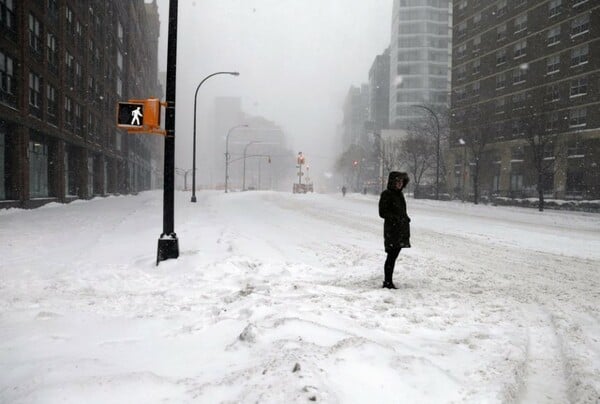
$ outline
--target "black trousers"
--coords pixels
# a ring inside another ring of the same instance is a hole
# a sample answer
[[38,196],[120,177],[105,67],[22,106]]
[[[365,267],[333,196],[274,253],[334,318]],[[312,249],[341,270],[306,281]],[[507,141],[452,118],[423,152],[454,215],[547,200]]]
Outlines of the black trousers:
[[398,248],[396,249],[390,249],[386,250],[387,256],[384,266],[384,276],[385,274],[384,282],[388,283],[392,283],[393,274],[396,260],[402,248]]

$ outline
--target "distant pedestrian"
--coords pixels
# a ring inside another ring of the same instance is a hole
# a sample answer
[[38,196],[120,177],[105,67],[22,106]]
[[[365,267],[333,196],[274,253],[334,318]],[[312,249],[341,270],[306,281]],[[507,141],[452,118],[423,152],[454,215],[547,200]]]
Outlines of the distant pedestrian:
[[408,173],[392,171],[389,174],[387,189],[382,192],[379,201],[379,216],[384,219],[384,244],[387,257],[384,266],[384,278],[383,287],[390,289],[397,289],[393,282],[393,273],[396,260],[402,248],[410,248],[410,219],[407,213],[405,197],[402,191],[407,185],[409,181]]
[[341,190],[344,197],[345,197],[345,196],[347,189],[345,186],[342,186]]

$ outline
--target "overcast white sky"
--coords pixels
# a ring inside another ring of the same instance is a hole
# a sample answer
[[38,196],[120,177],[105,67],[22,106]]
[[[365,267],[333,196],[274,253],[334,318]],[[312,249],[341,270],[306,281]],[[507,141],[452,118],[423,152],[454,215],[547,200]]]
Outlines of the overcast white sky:
[[[193,102],[195,88],[204,77],[216,71],[240,71],[240,77],[216,76],[204,83],[198,95],[197,130],[199,150],[209,135],[211,125],[205,114],[212,113],[214,96],[241,96],[244,111],[271,119],[283,127],[292,147],[305,153],[312,164],[325,169],[327,161],[322,158],[334,156],[336,126],[341,122],[343,100],[350,85],[357,85],[368,80],[368,71],[375,56],[383,52],[390,40],[392,0],[179,0],[177,86],[177,166],[191,166],[190,146],[193,123]],[[161,23],[161,35],[159,48],[160,70],[166,70],[168,0],[158,0]]]

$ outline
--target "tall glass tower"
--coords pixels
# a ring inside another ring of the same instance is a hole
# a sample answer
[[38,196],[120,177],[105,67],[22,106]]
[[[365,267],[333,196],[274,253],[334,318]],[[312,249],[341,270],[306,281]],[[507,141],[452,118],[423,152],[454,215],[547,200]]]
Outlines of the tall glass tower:
[[392,21],[390,57],[390,111],[389,115],[390,127],[405,129],[410,121],[422,116],[422,111],[412,105],[442,106],[447,107],[449,102],[451,62],[451,20],[452,16],[450,0],[394,0]]

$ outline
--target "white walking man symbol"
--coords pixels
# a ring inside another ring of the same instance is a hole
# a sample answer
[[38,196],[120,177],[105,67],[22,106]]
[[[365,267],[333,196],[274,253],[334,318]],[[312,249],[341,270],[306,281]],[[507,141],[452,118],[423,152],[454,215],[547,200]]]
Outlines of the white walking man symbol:
[[[133,117],[130,125],[141,125],[139,118],[142,117],[143,117],[143,115],[140,110],[141,107],[137,107],[136,109],[131,112],[131,114]],[[137,120],[137,124],[136,123]]]

